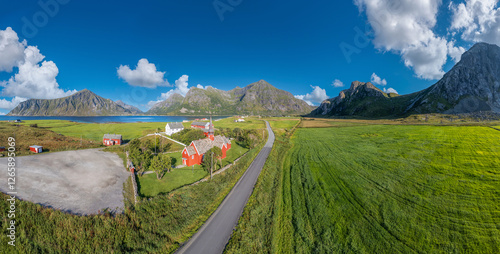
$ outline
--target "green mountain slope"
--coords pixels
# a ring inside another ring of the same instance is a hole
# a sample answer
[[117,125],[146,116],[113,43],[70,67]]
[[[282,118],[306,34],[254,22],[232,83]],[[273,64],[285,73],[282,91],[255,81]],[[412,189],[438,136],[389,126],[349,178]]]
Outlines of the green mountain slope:
[[184,98],[177,94],[172,94],[167,100],[157,103],[147,112],[148,114],[185,115],[203,115],[207,114],[224,115],[244,114],[277,115],[285,115],[306,114],[315,108],[310,106],[305,102],[296,98],[290,93],[276,88],[265,81],[262,80],[251,84],[243,88],[238,87],[229,91],[220,90],[210,87],[205,89],[195,88],[191,88]]
[[106,99],[86,89],[85,89],[70,96],[54,99],[31,99],[21,103],[8,114],[14,116],[88,116],[111,115],[130,115],[141,114],[142,112],[136,108],[125,104],[121,101],[117,103],[109,99]]

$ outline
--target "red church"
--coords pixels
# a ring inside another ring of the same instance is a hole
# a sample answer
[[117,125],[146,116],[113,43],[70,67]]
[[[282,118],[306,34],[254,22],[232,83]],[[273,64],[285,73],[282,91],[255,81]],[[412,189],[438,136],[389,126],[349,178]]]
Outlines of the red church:
[[190,145],[184,148],[182,152],[182,161],[183,165],[190,166],[197,164],[199,165],[202,163],[204,154],[214,146],[221,148],[222,152],[222,159],[226,158],[226,153],[231,147],[231,143],[227,137],[219,135],[214,137],[213,132],[208,138],[192,141]]

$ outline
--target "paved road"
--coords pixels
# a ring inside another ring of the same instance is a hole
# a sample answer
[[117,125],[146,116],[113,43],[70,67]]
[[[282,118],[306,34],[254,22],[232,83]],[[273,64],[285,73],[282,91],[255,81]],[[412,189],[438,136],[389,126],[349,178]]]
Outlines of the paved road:
[[204,254],[218,254],[222,253],[231,236],[233,230],[236,226],[246,204],[253,190],[254,186],[266,160],[270,153],[274,142],[274,134],[271,129],[268,122],[266,121],[267,128],[269,135],[267,143],[262,149],[249,167],[224,200],[218,208],[192,238],[180,248],[176,253],[180,254],[184,253],[191,254],[203,253]]

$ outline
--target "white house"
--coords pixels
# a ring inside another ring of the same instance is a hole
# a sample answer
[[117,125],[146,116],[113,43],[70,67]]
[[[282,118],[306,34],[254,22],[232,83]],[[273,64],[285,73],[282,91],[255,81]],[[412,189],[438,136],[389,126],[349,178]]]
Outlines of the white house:
[[234,120],[234,122],[244,122],[245,120],[241,118]]
[[165,129],[165,133],[170,136],[171,135],[178,132],[182,131],[184,128],[184,126],[179,122],[173,122],[171,123],[167,123]]

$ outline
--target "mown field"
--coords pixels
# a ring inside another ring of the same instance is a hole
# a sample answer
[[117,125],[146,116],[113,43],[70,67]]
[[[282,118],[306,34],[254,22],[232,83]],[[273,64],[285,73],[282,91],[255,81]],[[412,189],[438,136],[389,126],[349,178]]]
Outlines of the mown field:
[[266,190],[274,195],[264,194],[259,191],[254,191],[231,241],[225,251],[229,253],[336,253],[340,252],[359,253],[500,253],[500,131],[488,127],[476,126],[433,126],[372,125],[364,126],[325,128],[301,128],[296,131],[290,142],[283,140],[275,145],[272,157],[279,155],[280,159],[268,160],[266,167],[256,186],[256,190]]

